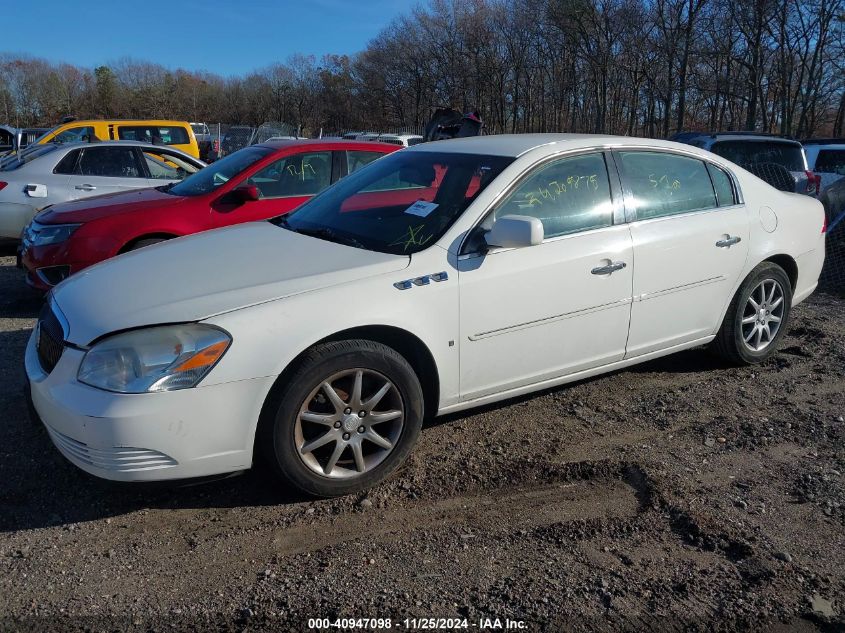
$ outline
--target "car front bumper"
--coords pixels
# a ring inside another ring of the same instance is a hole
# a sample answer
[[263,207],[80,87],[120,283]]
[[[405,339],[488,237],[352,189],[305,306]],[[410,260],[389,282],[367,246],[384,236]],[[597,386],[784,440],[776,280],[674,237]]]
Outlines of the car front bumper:
[[152,481],[204,477],[240,471],[251,467],[255,429],[262,404],[273,382],[272,378],[252,379],[177,391],[145,394],[117,394],[90,387],[77,381],[76,376],[84,351],[66,347],[55,368],[48,375],[41,367],[33,333],[26,348],[25,367],[33,407],[56,447],[69,461],[84,471],[105,479],[120,481]]
[[[66,243],[53,244],[41,246],[28,244],[24,239],[18,254],[19,267],[26,271],[26,283],[35,289],[44,292],[49,291],[56,283],[73,274],[93,264],[95,262],[68,262]],[[61,274],[56,276],[61,268]]]

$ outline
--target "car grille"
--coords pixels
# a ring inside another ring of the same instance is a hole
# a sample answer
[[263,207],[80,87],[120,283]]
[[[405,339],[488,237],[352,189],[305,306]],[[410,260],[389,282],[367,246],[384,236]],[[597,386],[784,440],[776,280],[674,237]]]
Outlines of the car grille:
[[38,326],[37,352],[42,369],[49,374],[56,366],[64,350],[64,333],[61,324],[48,303],[43,308],[39,317]]
[[47,426],[48,432],[57,448],[69,458],[96,468],[118,472],[127,472],[167,468],[175,466],[179,463],[172,458],[155,450],[129,447],[119,447],[99,449],[92,448]]

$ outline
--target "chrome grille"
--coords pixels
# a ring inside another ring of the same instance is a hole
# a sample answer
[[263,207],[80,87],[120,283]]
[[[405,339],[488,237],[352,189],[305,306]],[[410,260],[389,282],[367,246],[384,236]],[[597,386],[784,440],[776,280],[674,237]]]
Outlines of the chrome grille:
[[172,458],[155,450],[130,447],[118,447],[99,449],[91,448],[86,444],[69,437],[47,426],[47,430],[58,449],[70,459],[101,469],[119,472],[127,472],[167,468],[175,466],[179,463]]
[[64,333],[60,322],[48,303],[43,308],[39,317],[38,326],[37,352],[40,363],[45,372],[50,373],[59,361],[64,349]]

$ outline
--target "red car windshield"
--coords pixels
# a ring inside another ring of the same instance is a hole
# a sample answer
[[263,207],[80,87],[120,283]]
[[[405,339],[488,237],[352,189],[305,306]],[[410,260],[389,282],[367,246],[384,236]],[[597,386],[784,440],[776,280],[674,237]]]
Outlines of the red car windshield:
[[478,195],[514,159],[507,157],[422,151],[400,151],[375,161],[366,167],[345,178],[290,214],[274,220],[276,224],[293,231],[365,249],[397,254],[409,254],[423,250],[437,241]]
[[168,193],[180,196],[198,196],[210,193],[241,173],[255,163],[273,152],[271,148],[259,146],[250,146],[233,153],[215,162],[173,186],[161,189]]

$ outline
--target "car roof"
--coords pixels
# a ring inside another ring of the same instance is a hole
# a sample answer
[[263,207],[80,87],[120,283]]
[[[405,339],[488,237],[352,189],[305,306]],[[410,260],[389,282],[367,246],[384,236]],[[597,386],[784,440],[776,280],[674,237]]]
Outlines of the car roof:
[[693,139],[699,139],[717,141],[730,140],[753,141],[772,141],[800,145],[799,141],[791,137],[775,134],[750,131],[733,131],[711,132],[680,132],[671,137],[671,140],[683,142],[688,142]]
[[385,143],[380,143],[376,141],[363,141],[351,139],[282,139],[278,140],[268,140],[255,145],[271,148],[275,150],[279,150],[291,147],[307,146],[317,148],[330,147],[368,149],[375,147],[385,147],[395,151],[396,146]]
[[816,138],[812,139],[804,139],[801,141],[803,145],[845,145],[845,138]]
[[76,119],[69,121],[60,123],[49,130],[58,127],[62,127],[67,125],[90,124],[112,124],[117,123],[121,124],[148,125],[191,125],[185,121],[165,119]]
[[696,148],[686,144],[668,141],[636,137],[590,134],[531,133],[527,134],[510,134],[478,136],[435,141],[415,145],[401,151],[413,152],[420,151],[447,152],[495,155],[499,156],[518,157],[530,151],[545,147],[551,152],[560,150],[618,146],[622,145],[660,147],[680,150],[688,153]]

